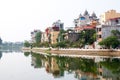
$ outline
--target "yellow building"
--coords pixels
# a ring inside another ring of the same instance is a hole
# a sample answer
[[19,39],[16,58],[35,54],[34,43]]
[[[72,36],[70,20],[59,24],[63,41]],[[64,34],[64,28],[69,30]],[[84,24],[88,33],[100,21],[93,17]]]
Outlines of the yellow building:
[[51,42],[51,44],[53,44],[57,43],[57,39],[58,37],[59,31],[52,31],[50,32],[51,38],[50,36]]
[[100,16],[100,23],[103,24],[108,20],[112,18],[115,18],[120,17],[120,13],[117,13],[116,10],[110,10],[104,13]]

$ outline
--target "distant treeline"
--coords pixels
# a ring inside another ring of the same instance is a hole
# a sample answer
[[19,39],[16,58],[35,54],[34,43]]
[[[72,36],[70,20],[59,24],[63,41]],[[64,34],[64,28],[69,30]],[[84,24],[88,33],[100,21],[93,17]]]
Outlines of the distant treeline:
[[18,50],[22,48],[23,46],[23,42],[5,42],[0,45],[0,49],[9,50]]

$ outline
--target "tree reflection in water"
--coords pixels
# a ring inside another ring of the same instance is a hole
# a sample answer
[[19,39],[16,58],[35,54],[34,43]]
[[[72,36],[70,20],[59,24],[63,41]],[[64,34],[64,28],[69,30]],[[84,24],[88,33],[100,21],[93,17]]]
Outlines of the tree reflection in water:
[[2,51],[0,51],[0,60],[2,57]]
[[[108,79],[115,80],[120,80],[120,66],[119,62],[120,64],[120,59],[114,58],[115,59],[111,58],[101,58],[101,60],[98,59],[99,58],[93,57],[95,58],[91,58],[87,59],[89,58],[73,57],[75,58],[71,57],[66,57],[47,55],[39,54],[35,53],[31,53],[32,60],[31,65],[35,67],[33,68],[39,68],[44,67],[47,73],[52,73],[55,78],[58,77],[62,77],[64,76],[64,72],[67,71],[70,75],[70,73],[74,73],[75,77],[81,80],[99,80],[106,79],[104,80]],[[25,56],[31,55],[28,53],[24,53]],[[97,60],[97,63],[96,61]]]

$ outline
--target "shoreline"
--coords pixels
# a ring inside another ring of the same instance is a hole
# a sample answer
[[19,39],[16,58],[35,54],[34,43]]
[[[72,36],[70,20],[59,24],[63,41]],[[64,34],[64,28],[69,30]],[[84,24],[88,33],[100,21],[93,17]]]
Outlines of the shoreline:
[[83,55],[96,56],[107,56],[116,57],[120,56],[120,49],[111,49],[113,50],[107,49],[79,49],[75,48],[67,49],[59,48],[61,49],[52,48],[50,51],[49,48],[31,48],[33,49],[27,48],[22,48],[23,52],[30,52],[31,51],[37,53],[42,53],[40,52],[45,53],[49,53],[57,55],[65,55],[63,54],[68,55],[77,55],[75,56],[79,55]]

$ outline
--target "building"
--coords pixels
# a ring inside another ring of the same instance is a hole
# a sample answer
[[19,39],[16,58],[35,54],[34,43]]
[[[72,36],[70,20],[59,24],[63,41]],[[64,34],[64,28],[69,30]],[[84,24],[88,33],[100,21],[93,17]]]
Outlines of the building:
[[120,31],[120,18],[113,18],[108,20],[107,19],[106,24],[102,25],[98,25],[96,29],[97,33],[97,40],[98,42],[103,41],[101,40],[107,38],[107,37],[112,35],[111,31],[113,30],[117,30]]
[[75,26],[74,31],[78,33],[84,30],[88,30],[95,29],[97,27],[93,25],[86,25],[88,26],[80,27],[76,27]]
[[74,23],[75,27],[74,28],[75,32],[81,32],[82,30],[89,29],[95,29],[96,25],[98,24],[98,20],[99,20],[94,12],[93,11],[92,15],[89,15],[88,11],[86,10],[82,16],[81,13],[77,19],[74,19]]
[[[42,40],[43,42],[46,41],[52,44],[53,44],[57,43],[57,39],[58,37],[59,31],[64,29],[64,23],[63,23],[59,20],[55,22],[52,24],[52,27],[48,27],[45,31],[45,33],[41,36],[43,37]],[[47,39],[44,39],[45,38]]]
[[51,44],[56,44],[57,43],[57,39],[58,37],[59,31],[51,31],[50,34],[50,40]]
[[74,19],[74,23],[75,27],[81,27],[85,26],[90,25],[92,21],[94,21],[98,20],[96,14],[93,12],[91,16],[89,14],[87,10],[86,10],[83,15],[81,13],[77,19]]
[[46,32],[42,32],[41,37],[41,43],[45,42],[49,42],[48,41],[47,33]]
[[64,23],[61,22],[61,20],[58,20],[52,24],[52,27],[56,27],[60,29],[58,30],[64,29]]
[[100,16],[100,23],[103,24],[108,20],[112,18],[115,18],[120,17],[120,13],[117,13],[116,10],[110,10],[104,13]]

